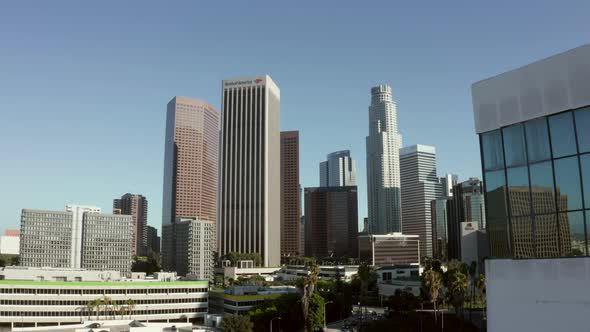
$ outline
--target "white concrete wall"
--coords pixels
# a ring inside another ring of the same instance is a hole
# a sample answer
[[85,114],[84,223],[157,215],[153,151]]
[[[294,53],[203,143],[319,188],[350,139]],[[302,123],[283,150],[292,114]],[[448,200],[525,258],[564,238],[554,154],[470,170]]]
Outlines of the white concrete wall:
[[486,260],[488,320],[488,332],[523,331],[547,332],[564,331],[590,331],[590,257],[575,257],[570,258],[517,260],[503,259]]
[[17,255],[19,254],[20,238],[19,236],[0,236],[0,254],[6,254]]
[[475,125],[477,134],[512,124],[588,105],[590,104],[590,95],[587,90],[590,83],[590,43],[550,57],[511,71],[472,84],[472,91]]

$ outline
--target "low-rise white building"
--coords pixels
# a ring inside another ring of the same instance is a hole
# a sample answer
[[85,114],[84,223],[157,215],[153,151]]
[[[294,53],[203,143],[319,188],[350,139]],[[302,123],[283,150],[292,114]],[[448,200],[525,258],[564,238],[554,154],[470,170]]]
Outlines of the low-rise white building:
[[51,325],[78,324],[92,319],[103,320],[114,320],[127,318],[143,322],[202,321],[208,309],[208,281],[176,281],[175,275],[163,273],[152,278],[136,279],[122,278],[118,271],[90,271],[78,269],[46,269],[10,267],[0,270],[0,327],[33,327],[39,325]]
[[9,255],[19,255],[20,237],[19,235],[11,234],[10,232],[6,232],[4,235],[0,236],[0,254]]
[[248,286],[234,286],[224,290],[213,290],[209,293],[211,310],[212,312],[220,314],[243,314],[248,312],[255,305],[278,298],[283,294],[294,293],[298,292],[297,288],[293,286],[274,286],[270,287]]

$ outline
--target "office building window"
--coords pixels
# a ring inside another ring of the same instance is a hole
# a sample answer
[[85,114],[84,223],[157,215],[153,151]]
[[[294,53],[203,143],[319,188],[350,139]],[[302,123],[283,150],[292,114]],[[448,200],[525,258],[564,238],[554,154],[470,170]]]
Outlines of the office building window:
[[506,158],[505,159],[507,167],[518,166],[526,164],[526,159],[525,144],[523,128],[522,124],[517,124],[504,128],[503,131],[504,149]]
[[504,159],[502,145],[501,130],[497,130],[482,134],[482,146],[483,152],[484,166],[485,170],[491,170],[500,169],[504,167]]
[[590,106],[582,109],[575,111],[575,115],[576,127],[578,139],[579,152],[581,153],[590,152]]
[[577,153],[573,117],[571,111],[553,116],[549,117],[549,120],[553,157],[556,158],[572,155]]
[[536,162],[550,159],[551,155],[551,151],[549,141],[549,135],[546,117],[525,122],[526,134],[526,139],[529,144],[527,144],[527,154],[530,162]]
[[579,173],[578,157],[572,157],[554,160],[555,168],[555,173],[557,193],[559,195],[558,202],[559,211],[566,211],[582,209],[581,185]]

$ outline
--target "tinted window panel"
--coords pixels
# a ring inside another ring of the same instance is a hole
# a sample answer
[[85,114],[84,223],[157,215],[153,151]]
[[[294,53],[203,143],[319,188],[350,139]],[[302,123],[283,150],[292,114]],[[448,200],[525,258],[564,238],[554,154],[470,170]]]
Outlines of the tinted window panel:
[[486,197],[488,206],[494,206],[494,209],[487,209],[487,219],[504,220],[507,218],[505,176],[503,169],[502,171],[485,172]]
[[533,162],[550,159],[551,155],[549,141],[549,136],[546,118],[539,118],[541,119],[532,120],[525,123],[526,133],[528,158],[530,162]]
[[507,167],[524,165],[526,163],[525,144],[523,127],[520,123],[503,129],[503,135],[506,164]]
[[481,135],[482,139],[482,145],[484,162],[484,166],[485,170],[490,170],[499,169],[504,167],[504,161],[502,147],[501,131],[496,130],[491,132],[485,133]]
[[[577,212],[571,212],[562,214],[565,219],[564,224],[565,232],[562,233],[563,243],[564,249],[563,247],[564,256],[579,256],[586,255],[586,241],[584,225],[584,216],[582,210]],[[563,219],[560,215],[560,221]]]
[[536,257],[542,258],[545,257],[555,257],[560,256],[561,251],[559,245],[559,239],[557,227],[556,216],[555,214],[549,214],[545,215],[535,215],[535,239]]
[[569,158],[554,160],[557,194],[559,195],[558,200],[559,210],[564,211],[582,209],[581,185],[579,173],[578,157],[571,157]]
[[555,211],[555,204],[554,187],[552,165],[550,161],[530,165],[531,182],[532,204],[535,214],[545,214]]
[[508,185],[509,189],[510,205],[512,216],[530,215],[530,196],[529,189],[528,172],[526,167],[519,167],[515,168],[507,169]]
[[582,179],[584,195],[585,209],[590,209],[590,154],[580,156],[582,175]]
[[556,158],[575,154],[577,153],[573,122],[573,117],[571,112],[567,112],[549,118],[551,138],[553,153],[553,157]]
[[515,258],[529,258],[534,257],[533,235],[532,232],[532,224],[530,216],[522,216],[520,217],[512,217],[512,227],[513,239],[512,248],[513,254]]
[[586,108],[578,110],[575,113],[576,126],[578,138],[578,142],[580,153],[590,152],[590,107],[586,107]]

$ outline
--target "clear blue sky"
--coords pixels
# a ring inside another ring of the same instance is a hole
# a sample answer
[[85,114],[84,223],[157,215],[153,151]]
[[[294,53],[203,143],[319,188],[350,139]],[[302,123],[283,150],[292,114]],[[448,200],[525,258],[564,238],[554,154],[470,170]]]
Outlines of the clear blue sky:
[[473,127],[470,84],[482,79],[590,41],[590,1],[441,1],[419,2],[397,1],[186,1],[2,1],[0,7],[0,228],[19,227],[21,208],[62,209],[66,203],[94,204],[110,211],[112,199],[126,192],[146,194],[150,202],[149,224],[160,227],[161,211],[165,105],[175,95],[203,98],[219,108],[222,78],[269,73],[281,89],[281,125],[283,130],[300,130],[301,182],[304,187],[318,185],[318,163],[331,151],[350,149],[359,166],[359,218],[366,216],[365,145],[370,87],[383,81],[392,85],[404,145],[429,144],[437,146],[439,174],[453,172],[464,178],[480,175],[479,149]]

